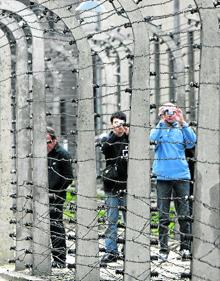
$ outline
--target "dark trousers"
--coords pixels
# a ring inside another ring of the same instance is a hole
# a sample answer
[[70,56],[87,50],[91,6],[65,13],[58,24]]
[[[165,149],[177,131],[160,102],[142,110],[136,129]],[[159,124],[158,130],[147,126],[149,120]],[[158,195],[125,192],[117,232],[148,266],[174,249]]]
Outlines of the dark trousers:
[[58,200],[50,202],[50,228],[52,247],[52,254],[54,261],[62,263],[65,263],[66,259],[66,247],[65,230],[63,222],[63,207],[64,201],[62,200],[56,201]]
[[186,196],[189,196],[189,191],[190,187],[188,181],[169,181],[157,180],[157,198],[159,213],[159,233],[160,251],[168,251],[168,237],[169,215],[171,198],[172,194],[176,201],[175,203],[176,211],[178,216],[178,220],[180,227],[180,240],[181,238],[180,246],[180,250],[185,249],[190,250],[190,243],[188,235],[189,235],[191,230],[190,226],[189,217],[190,213],[189,208],[189,203],[185,199]]

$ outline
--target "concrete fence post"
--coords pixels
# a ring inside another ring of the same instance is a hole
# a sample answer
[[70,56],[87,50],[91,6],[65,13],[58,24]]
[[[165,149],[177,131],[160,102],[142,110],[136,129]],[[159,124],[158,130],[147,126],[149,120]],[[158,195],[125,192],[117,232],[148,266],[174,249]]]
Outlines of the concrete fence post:
[[29,93],[28,64],[28,47],[23,30],[13,18],[7,18],[4,16],[0,16],[0,24],[3,24],[6,29],[13,34],[16,45],[16,110],[17,108],[16,117],[16,150],[17,154],[16,163],[17,182],[16,195],[16,259],[16,269],[20,270],[25,268],[25,264],[32,264],[32,254],[27,255],[24,250],[32,251],[32,241],[24,239],[28,236],[31,236],[31,231],[30,227],[27,227],[27,223],[32,223],[32,215],[25,212],[25,209],[32,209],[32,200],[24,199],[32,195],[31,176],[31,159],[26,157],[31,153],[31,142],[29,124],[30,111],[27,101]]
[[33,274],[39,274],[39,275],[50,272],[51,263],[50,248],[50,234],[49,211],[48,184],[47,166],[46,133],[46,118],[45,101],[44,56],[44,50],[43,31],[39,23],[36,15],[26,6],[20,2],[13,0],[0,0],[0,8],[7,11],[17,14],[28,24],[32,34],[32,52],[33,68],[32,66],[33,73],[32,78],[33,100],[33,157],[33,174],[32,172],[33,180],[33,226],[32,230],[33,250],[33,264],[32,266]]
[[137,280],[150,280],[150,170],[149,143],[148,136],[149,132],[150,106],[149,101],[150,97],[149,82],[150,77],[149,64],[149,32],[140,12],[136,7],[133,1],[121,0],[119,2],[125,11],[132,29],[134,40],[134,58],[132,82],[132,94],[130,120],[131,126],[129,136],[130,141],[129,146],[128,184],[127,193],[127,217],[126,230],[125,253],[124,276],[124,281]]
[[201,61],[199,97],[198,126],[197,160],[196,167],[196,174],[194,199],[193,245],[192,276],[192,281],[206,280],[215,281],[219,280],[220,272],[220,250],[219,246],[220,238],[219,226],[220,216],[219,208],[220,204],[220,172],[219,168],[220,158],[220,115],[219,111],[220,105],[220,55],[219,48],[220,44],[219,27],[219,15],[220,9],[218,5],[215,9],[212,1],[202,0],[194,1],[198,4],[202,27],[201,32],[201,39],[202,43],[201,54]]
[[149,30],[154,34],[156,34],[159,38],[163,40],[164,42],[168,47],[170,55],[171,58],[172,56],[172,73],[175,74],[170,82],[173,88],[172,90],[173,92],[172,96],[176,101],[178,106],[182,108],[184,113],[185,111],[186,102],[185,87],[185,73],[183,55],[182,57],[181,51],[178,47],[174,40],[167,34],[158,27],[150,22],[146,22],[146,26],[147,25]]
[[98,234],[96,188],[96,167],[95,146],[93,144],[95,139],[94,126],[93,85],[93,75],[91,50],[84,33],[81,29],[75,15],[75,11],[72,9],[68,9],[65,5],[65,1],[51,0],[46,2],[42,0],[35,1],[55,12],[63,21],[72,33],[78,52],[78,64],[79,74],[78,79],[79,83],[78,86],[79,94],[77,128],[77,165],[77,216],[76,237],[76,280],[93,281],[97,281],[100,279],[99,272],[99,257]]
[[0,156],[0,182],[1,186],[0,191],[0,265],[6,264],[9,259],[13,258],[13,252],[8,249],[13,245],[13,241],[8,235],[13,232],[14,228],[9,222],[12,216],[12,212],[10,211],[10,207],[12,207],[12,199],[9,194],[12,194],[11,177],[10,170],[11,172],[11,159],[12,153],[11,148],[12,140],[10,131],[11,129],[11,80],[11,54],[10,49],[9,42],[2,31],[0,30],[0,95],[0,141],[1,145]]

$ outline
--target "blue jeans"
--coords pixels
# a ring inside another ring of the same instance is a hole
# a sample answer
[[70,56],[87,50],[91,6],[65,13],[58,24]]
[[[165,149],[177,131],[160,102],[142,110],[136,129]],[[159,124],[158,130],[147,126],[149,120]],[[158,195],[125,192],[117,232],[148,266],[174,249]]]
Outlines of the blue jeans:
[[[105,232],[105,248],[107,253],[111,253],[118,254],[117,239],[117,225],[119,216],[119,212],[118,207],[121,206],[126,206],[126,197],[125,193],[122,195],[117,195],[110,193],[106,193],[106,198],[107,216],[107,228]],[[124,222],[126,222],[126,213],[124,210],[122,213]]]
[[185,200],[185,196],[189,196],[190,185],[188,181],[171,181],[157,180],[157,201],[159,212],[159,231],[160,251],[168,252],[168,235],[169,215],[171,196],[173,194],[175,206],[176,212],[177,212],[180,229],[180,250],[185,249],[190,250],[190,242],[189,237],[186,236],[190,234],[190,223],[187,219],[190,214],[188,201]]

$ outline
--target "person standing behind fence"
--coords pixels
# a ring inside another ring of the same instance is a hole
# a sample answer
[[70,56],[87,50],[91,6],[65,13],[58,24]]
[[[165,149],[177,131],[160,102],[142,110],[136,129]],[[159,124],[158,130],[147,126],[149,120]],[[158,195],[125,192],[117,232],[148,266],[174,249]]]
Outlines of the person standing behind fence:
[[71,184],[73,176],[72,170],[71,159],[70,154],[59,144],[57,139],[53,128],[47,126],[47,141],[48,163],[48,179],[49,187],[50,221],[50,228],[52,247],[52,254],[53,258],[52,267],[64,268],[66,261],[66,245],[65,230],[63,222],[63,207],[66,197],[66,188]]
[[[106,166],[108,167],[116,163],[119,175],[119,178],[116,180],[107,179],[103,179],[104,185],[104,189],[106,197],[107,215],[107,228],[105,234],[105,246],[106,254],[101,258],[101,263],[106,263],[113,262],[117,261],[118,256],[117,235],[117,226],[119,215],[119,211],[118,206],[126,206],[126,193],[122,191],[126,190],[127,184],[127,170],[128,148],[128,137],[129,129],[126,123],[126,115],[122,112],[115,112],[110,118],[112,129],[108,137],[104,137],[104,141],[102,144],[102,151],[105,156],[106,162]],[[125,215],[125,211],[123,211],[123,215],[124,221],[126,220]]]
[[176,210],[180,227],[180,254],[184,257],[190,257],[190,241],[188,237],[190,233],[189,210],[189,205],[186,199],[189,195],[190,187],[190,173],[185,154],[185,149],[195,147],[196,137],[194,132],[185,121],[181,109],[170,103],[166,103],[159,108],[159,117],[161,119],[155,128],[150,131],[150,141],[155,144],[155,155],[153,165],[153,173],[157,179],[157,198],[159,213],[159,240],[160,244],[159,257],[161,261],[166,261],[169,253],[168,242],[168,236],[169,214],[171,197],[172,193],[176,201]]

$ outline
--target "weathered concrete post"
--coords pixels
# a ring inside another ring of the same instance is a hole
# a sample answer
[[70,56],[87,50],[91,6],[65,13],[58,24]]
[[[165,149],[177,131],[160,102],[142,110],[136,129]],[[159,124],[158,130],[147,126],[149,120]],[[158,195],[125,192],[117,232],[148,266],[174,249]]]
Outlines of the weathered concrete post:
[[[98,47],[98,43],[99,44],[103,43],[103,45],[110,47],[106,41],[107,40],[103,40],[103,41],[99,39],[100,40],[95,40],[97,44],[90,43],[91,48],[98,53],[99,56],[102,61],[102,64],[105,65],[105,72],[109,74],[107,76],[103,75],[103,79],[102,84],[112,85],[116,85],[116,79],[114,75],[116,71],[115,60],[110,54],[110,52],[111,48],[107,53],[102,50],[103,46],[102,47]],[[102,112],[113,112],[117,111],[117,94],[113,94],[117,92],[117,87],[115,86],[113,87],[103,87],[102,90],[102,96],[101,100],[99,97],[99,99],[102,103]],[[102,116],[104,125],[104,129],[109,129],[109,116],[104,115]]]
[[130,121],[131,125],[130,132],[128,178],[126,237],[125,248],[124,281],[137,280],[141,280],[145,281],[150,280],[150,163],[148,138],[149,130],[150,107],[149,100],[150,96],[149,89],[149,81],[150,77],[149,64],[149,32],[143,20],[142,14],[138,10],[133,1],[119,0],[130,22],[132,29],[135,43],[134,48],[134,58],[132,84],[133,88],[132,93],[132,97]]
[[173,54],[170,49],[167,49],[167,57],[168,61],[167,62],[168,66],[169,80],[169,100],[173,102],[174,102],[176,98],[176,94],[175,89],[176,91],[175,75],[174,62],[174,58]]
[[[194,70],[195,72],[194,61],[194,50],[193,46],[194,42],[194,31],[190,30],[187,32],[188,48],[188,82],[194,82],[195,77]],[[196,117],[196,103],[195,88],[193,87],[189,87],[188,94],[189,103],[190,119],[193,121],[195,121]]]
[[9,250],[13,243],[12,239],[9,237],[9,233],[13,233],[13,227],[8,223],[12,215],[10,208],[12,205],[12,198],[9,197],[12,192],[11,181],[11,176],[10,172],[11,168],[11,135],[10,131],[11,127],[11,81],[10,77],[11,75],[11,55],[9,43],[3,32],[0,29],[0,50],[1,48],[0,57],[0,142],[1,146],[0,151],[0,186],[1,184],[0,193],[0,265],[3,265],[7,263],[7,261],[13,257],[13,252]]
[[127,56],[129,51],[130,51],[126,43],[128,40],[125,43],[124,40],[118,42],[118,46],[117,47],[120,58],[120,71],[119,76],[120,74],[121,94],[121,101],[120,99],[121,106],[121,110],[124,111],[126,110],[127,112],[127,117],[129,117],[128,107],[130,106],[130,93],[126,91],[127,85],[129,78],[129,66],[131,63],[129,60],[129,58],[125,60],[126,59],[122,59]]
[[201,57],[200,84],[199,97],[198,128],[198,135],[197,154],[194,209],[193,240],[192,281],[207,280],[218,281],[220,274],[220,247],[219,249],[220,237],[219,223],[220,221],[220,172],[219,168],[220,158],[220,80],[220,54],[219,49],[220,43],[218,14],[220,10],[218,5],[215,9],[210,1],[204,0],[195,0],[200,8],[201,24],[202,22],[201,37],[202,42]]
[[156,115],[157,117],[159,107],[161,103],[160,100],[161,96],[160,95],[160,85],[161,87],[160,71],[161,67],[160,66],[160,43],[158,39],[155,43],[154,41],[154,50],[155,68],[156,75],[155,80],[155,103],[157,107],[156,108]]
[[28,223],[32,223],[32,216],[24,211],[32,208],[32,200],[24,199],[33,194],[32,193],[31,182],[31,165],[30,158],[26,156],[29,155],[31,151],[31,146],[30,131],[29,117],[30,115],[27,100],[29,91],[28,68],[28,48],[24,32],[18,24],[13,18],[7,18],[4,16],[0,16],[0,23],[4,25],[7,30],[13,34],[16,45],[16,92],[17,114],[16,131],[17,133],[16,138],[17,146],[16,150],[17,154],[16,163],[17,178],[16,201],[16,270],[24,269],[26,264],[32,264],[32,255],[24,253],[27,250],[32,251],[32,241],[24,239],[28,236],[31,236],[31,229],[25,225]]
[[93,281],[97,281],[100,279],[99,272],[99,259],[98,236],[97,210],[96,193],[96,187],[95,146],[93,145],[95,137],[94,130],[94,118],[90,117],[94,115],[93,100],[93,94],[92,79],[93,75],[92,68],[92,62],[91,51],[87,40],[76,19],[73,9],[68,9],[65,6],[65,1],[51,0],[46,2],[43,0],[38,0],[37,2],[42,5],[53,11],[61,18],[72,33],[74,39],[78,50],[79,68],[79,86],[78,84],[79,94],[77,131],[78,129],[77,156],[78,163],[77,184],[78,193],[77,200],[77,223],[78,221],[76,232],[76,280]]
[[149,22],[146,23],[150,31],[155,34],[164,41],[164,43],[168,46],[170,54],[171,55],[173,59],[172,64],[173,69],[172,71],[175,75],[172,80],[172,87],[174,87],[174,91],[173,96],[176,100],[178,106],[182,108],[183,112],[185,111],[185,102],[186,98],[185,91],[185,76],[184,63],[182,55],[180,50],[173,39],[159,28],[155,25]]
[[46,143],[46,121],[45,98],[44,60],[44,53],[43,30],[42,30],[37,17],[29,8],[20,2],[12,0],[0,0],[0,8],[4,10],[12,12],[22,17],[24,21],[26,21],[30,28],[32,35],[32,44],[33,74],[32,78],[33,96],[33,164],[33,224],[32,232],[33,246],[33,274],[42,274],[50,272],[51,261],[50,252],[50,235],[48,187],[47,170],[47,161],[46,154],[47,156]]

